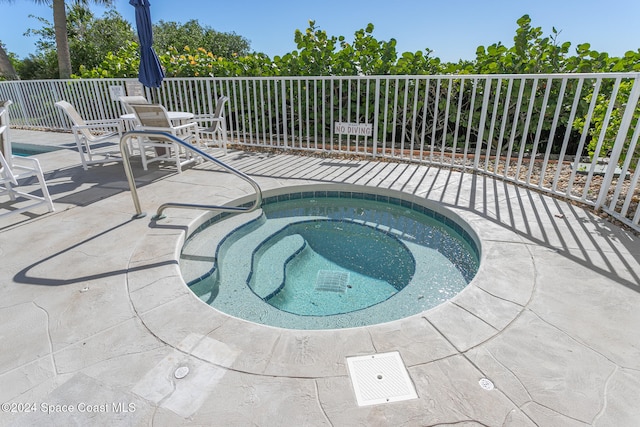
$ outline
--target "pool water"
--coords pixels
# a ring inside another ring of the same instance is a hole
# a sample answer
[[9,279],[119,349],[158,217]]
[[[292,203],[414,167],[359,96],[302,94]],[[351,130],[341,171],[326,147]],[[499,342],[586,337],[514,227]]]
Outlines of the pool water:
[[47,146],[31,144],[17,143],[13,143],[11,149],[12,155],[20,157],[27,157],[39,154],[48,153],[46,152],[56,151],[60,149],[60,147],[52,146]]
[[[292,223],[266,240],[254,260],[256,274],[252,274],[249,286],[255,291],[271,284],[275,289],[263,297],[267,303],[282,310],[300,315],[330,315],[350,312],[371,306],[389,298],[405,287],[410,281],[415,271],[415,261],[410,251],[394,236],[371,226],[346,220],[330,220],[321,219]],[[281,268],[276,261],[276,256],[269,256],[269,249],[279,254],[286,253],[287,247],[292,248],[295,253],[284,266],[283,278],[272,285],[270,279],[278,275],[268,273],[268,267]]]
[[249,220],[241,215],[218,215],[194,233],[185,244],[180,261],[182,272],[191,290],[204,301],[223,312],[236,317],[273,326],[298,329],[329,329],[361,326],[395,320],[427,310],[453,297],[469,283],[478,270],[479,254],[476,242],[465,230],[448,217],[427,208],[394,198],[363,193],[318,191],[292,194],[265,199],[262,211]]

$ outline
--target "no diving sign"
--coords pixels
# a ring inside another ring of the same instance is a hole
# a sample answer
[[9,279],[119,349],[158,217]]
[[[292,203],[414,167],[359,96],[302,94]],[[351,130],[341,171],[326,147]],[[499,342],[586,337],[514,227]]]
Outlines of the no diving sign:
[[334,133],[337,134],[349,135],[364,136],[373,136],[373,128],[372,124],[362,123],[335,122],[334,127]]

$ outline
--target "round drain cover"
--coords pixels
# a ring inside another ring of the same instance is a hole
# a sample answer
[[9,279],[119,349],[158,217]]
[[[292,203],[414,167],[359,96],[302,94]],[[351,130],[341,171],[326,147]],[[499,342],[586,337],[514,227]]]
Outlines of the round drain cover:
[[184,378],[189,372],[189,368],[185,366],[184,366],[177,368],[175,372],[174,373],[175,378],[180,379]]
[[479,382],[479,385],[485,390],[493,390],[494,388],[494,384],[490,380],[486,378],[482,378]]

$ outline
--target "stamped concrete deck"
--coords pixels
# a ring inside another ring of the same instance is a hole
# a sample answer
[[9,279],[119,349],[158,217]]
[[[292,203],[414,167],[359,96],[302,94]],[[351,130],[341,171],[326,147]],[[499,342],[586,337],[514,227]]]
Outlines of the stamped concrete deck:
[[[286,330],[253,324],[224,315],[203,304],[183,285],[176,259],[187,229],[198,223],[199,211],[169,210],[167,219],[152,222],[150,215],[163,202],[225,203],[251,193],[249,186],[209,165],[200,165],[181,174],[158,168],[145,172],[134,162],[134,171],[146,219],[131,219],[134,209],[121,164],[97,166],[83,172],[76,152],[65,150],[40,155],[57,212],[42,210],[0,219],[0,404],[0,425],[49,425],[380,426],[484,425],[489,426],[634,426],[640,425],[640,238],[571,204],[485,177],[416,165],[231,151],[221,159],[255,178],[266,191],[317,183],[354,184],[400,191],[411,197],[432,199],[466,220],[482,240],[482,259],[479,274],[461,294],[439,307],[406,319],[369,327],[329,331]],[[345,357],[398,351],[416,388],[418,399],[358,408]],[[71,145],[70,134],[12,131],[14,142]],[[189,367],[188,375],[178,380],[173,373],[181,366]],[[496,386],[489,392],[478,385],[485,377]],[[2,199],[0,209],[10,206]]]

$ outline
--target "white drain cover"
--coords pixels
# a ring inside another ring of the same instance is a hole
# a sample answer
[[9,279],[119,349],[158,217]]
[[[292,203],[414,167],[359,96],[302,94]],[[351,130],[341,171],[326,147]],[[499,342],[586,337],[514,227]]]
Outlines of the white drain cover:
[[398,352],[391,352],[366,356],[348,357],[347,362],[358,405],[363,406],[414,399],[418,397],[412,382]]
[[479,385],[485,390],[489,391],[494,389],[494,385],[492,381],[486,378],[481,378],[483,379],[479,380]]
[[349,273],[347,272],[328,270],[319,270],[317,275],[315,289],[317,291],[325,291],[343,293],[346,291],[349,280]]

